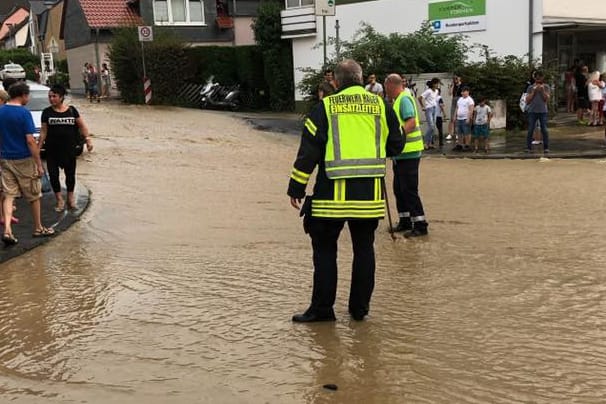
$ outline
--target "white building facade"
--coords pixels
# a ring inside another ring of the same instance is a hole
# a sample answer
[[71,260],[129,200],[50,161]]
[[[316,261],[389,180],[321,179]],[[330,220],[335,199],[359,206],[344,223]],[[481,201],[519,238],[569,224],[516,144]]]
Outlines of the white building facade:
[[[512,55],[536,59],[557,57],[561,66],[571,65],[573,58],[581,58],[589,65],[606,71],[606,53],[601,48],[606,48],[606,35],[606,0],[600,0],[479,0],[336,0],[333,16],[326,16],[326,36],[335,38],[337,20],[340,40],[350,40],[363,23],[367,23],[383,34],[395,32],[406,34],[418,30],[424,21],[430,21],[437,34],[461,33],[467,36],[468,43],[486,45],[498,56]],[[303,74],[300,69],[306,67],[321,68],[323,64],[323,17],[317,15],[313,0],[285,0],[286,7],[282,14],[282,37],[292,39],[295,85],[301,81]],[[333,6],[333,0],[314,0],[326,6]],[[303,101],[305,95],[296,91],[296,103]],[[334,45],[328,45],[328,55],[335,55]],[[481,55],[469,54],[470,61],[477,60]]]

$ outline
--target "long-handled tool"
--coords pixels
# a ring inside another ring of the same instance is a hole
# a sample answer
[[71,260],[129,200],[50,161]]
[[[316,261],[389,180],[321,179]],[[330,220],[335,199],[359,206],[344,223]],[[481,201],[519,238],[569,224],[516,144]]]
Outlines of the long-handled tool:
[[391,237],[394,242],[397,238],[395,235],[392,219],[391,215],[391,211],[389,201],[385,180],[385,176],[381,178],[381,183],[386,204],[386,207],[389,225],[389,232]]

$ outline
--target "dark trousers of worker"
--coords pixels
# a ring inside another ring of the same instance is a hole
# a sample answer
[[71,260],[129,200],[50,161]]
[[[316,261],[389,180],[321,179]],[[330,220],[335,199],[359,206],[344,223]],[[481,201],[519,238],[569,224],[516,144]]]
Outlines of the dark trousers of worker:
[[421,226],[427,227],[423,206],[418,190],[419,178],[419,173],[420,157],[413,159],[394,160],[394,193],[396,197],[396,203],[398,212],[401,219],[410,218],[413,224]]
[[[335,302],[337,287],[337,242],[341,231],[345,225],[345,220],[326,220],[313,218],[309,218],[308,231],[312,241],[314,270],[311,309],[320,315],[327,315],[331,313]],[[349,302],[349,312],[364,315],[368,314],[371,296],[374,288],[375,266],[374,243],[376,229],[378,225],[378,219],[347,220],[353,247],[353,258]]]

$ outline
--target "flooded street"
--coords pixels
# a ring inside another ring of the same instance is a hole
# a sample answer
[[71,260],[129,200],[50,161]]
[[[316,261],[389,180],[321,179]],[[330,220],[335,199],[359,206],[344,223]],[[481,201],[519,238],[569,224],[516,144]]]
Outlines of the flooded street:
[[[391,242],[384,220],[377,234],[377,282],[367,322],[351,322],[346,312],[352,251],[347,230],[340,241],[340,277],[335,324],[300,325],[289,322],[292,314],[308,307],[311,290],[311,245],[285,193],[299,138],[256,131],[229,114],[186,109],[82,104],[80,110],[95,136],[95,152],[78,160],[78,181],[92,190],[91,205],[80,222],[47,244],[0,266],[0,402],[22,403],[602,403],[606,401],[606,160],[470,160],[424,159],[421,166],[421,191],[430,224],[429,238]],[[338,384],[338,392],[321,388],[326,383]]]

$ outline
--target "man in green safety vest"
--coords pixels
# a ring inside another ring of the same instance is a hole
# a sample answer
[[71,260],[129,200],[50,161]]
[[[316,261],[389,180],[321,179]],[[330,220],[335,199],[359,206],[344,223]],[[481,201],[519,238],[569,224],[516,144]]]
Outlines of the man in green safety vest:
[[[335,70],[335,79],[338,89],[336,93],[326,97],[315,106],[306,120],[297,157],[292,170],[287,193],[294,208],[299,209],[304,219],[304,230],[310,235],[312,243],[314,271],[311,303],[305,313],[293,315],[293,322],[335,321],[334,307],[337,285],[337,241],[346,221],[350,231],[354,252],[349,300],[349,313],[354,320],[361,321],[368,314],[370,301],[374,286],[375,259],[374,252],[374,236],[379,220],[385,215],[385,196],[382,184],[385,173],[386,157],[401,154],[404,145],[399,123],[393,110],[385,105],[380,97],[364,90],[362,70],[359,64],[352,60],[344,60]],[[306,186],[316,165],[318,169],[313,196],[306,198],[302,208],[300,203],[305,196]]]
[[411,94],[404,90],[402,77],[397,74],[390,74],[386,80],[386,92],[389,98],[394,100],[393,107],[406,138],[404,152],[393,158],[394,174],[394,189],[399,217],[399,221],[396,231],[405,231],[405,237],[415,237],[428,235],[428,226],[418,189],[419,177],[419,167],[422,151],[424,147],[417,105]]

